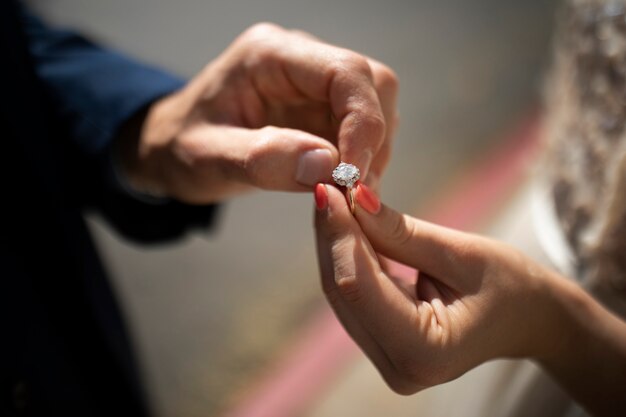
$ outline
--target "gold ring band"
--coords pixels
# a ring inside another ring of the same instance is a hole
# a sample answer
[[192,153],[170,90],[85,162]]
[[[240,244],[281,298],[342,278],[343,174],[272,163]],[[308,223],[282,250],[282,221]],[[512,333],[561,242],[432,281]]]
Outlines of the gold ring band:
[[350,209],[352,214],[356,213],[355,212],[355,206],[354,189],[353,187],[349,187],[348,190],[348,197]]

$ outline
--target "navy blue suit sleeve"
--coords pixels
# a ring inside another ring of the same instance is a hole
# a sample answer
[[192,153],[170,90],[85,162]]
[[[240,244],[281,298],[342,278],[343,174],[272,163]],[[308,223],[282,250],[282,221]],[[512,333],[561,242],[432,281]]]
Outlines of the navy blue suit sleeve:
[[172,200],[152,204],[137,198],[114,182],[110,170],[110,150],[117,134],[127,121],[144,111],[155,100],[182,87],[183,81],[163,71],[134,61],[119,53],[102,48],[74,32],[49,27],[28,12],[22,12],[23,25],[36,75],[41,81],[52,104],[55,119],[65,132],[72,152],[72,165],[78,180],[76,189],[77,199],[86,205],[98,209],[124,235],[132,239],[145,242],[164,240],[182,235],[191,226],[208,227],[213,221],[215,206],[191,206]]
[[69,31],[51,28],[32,15],[24,13],[24,25],[37,76],[43,81],[55,103],[58,113],[70,130],[71,137],[86,153],[97,153],[102,151],[111,141],[122,124],[137,112],[153,101],[183,86],[183,81],[164,72],[129,59],[122,54],[101,48],[83,37]]

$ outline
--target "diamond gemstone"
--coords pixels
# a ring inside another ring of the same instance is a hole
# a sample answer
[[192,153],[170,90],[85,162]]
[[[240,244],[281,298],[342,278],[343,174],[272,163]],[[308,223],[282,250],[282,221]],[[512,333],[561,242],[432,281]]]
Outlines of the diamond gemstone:
[[338,185],[345,186],[349,188],[353,187],[354,183],[360,178],[360,173],[359,169],[355,166],[347,163],[341,162],[333,171],[332,176],[334,180]]

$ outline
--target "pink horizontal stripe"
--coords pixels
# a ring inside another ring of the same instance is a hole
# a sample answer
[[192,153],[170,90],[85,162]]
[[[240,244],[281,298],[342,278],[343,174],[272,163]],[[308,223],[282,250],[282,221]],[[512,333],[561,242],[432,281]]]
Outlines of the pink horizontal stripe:
[[354,357],[358,349],[337,321],[332,311],[327,307],[323,307],[312,319],[296,342],[269,374],[262,379],[253,392],[235,409],[225,414],[225,417],[284,417],[297,415],[301,411],[317,396],[331,378],[341,370],[346,363]]
[[[232,410],[224,414],[224,417],[289,417],[302,414],[307,408],[356,355],[358,348],[342,328],[328,307],[323,307],[312,319],[290,348],[253,387],[247,396]],[[425,218],[433,222],[460,229],[468,229],[483,221],[492,210],[523,177],[528,163],[536,153],[541,119],[534,113],[522,123],[498,146],[467,171],[451,190],[436,199],[429,209],[420,211],[426,213]],[[390,266],[395,276],[415,274],[413,268],[394,262]]]
[[451,189],[433,200],[433,203],[428,205],[417,212],[425,213],[424,218],[435,223],[458,229],[469,229],[484,221],[509,194],[517,183],[522,181],[528,171],[529,165],[534,160],[539,148],[541,123],[538,114],[534,113],[521,123],[493,149],[464,172],[461,177],[456,179]]

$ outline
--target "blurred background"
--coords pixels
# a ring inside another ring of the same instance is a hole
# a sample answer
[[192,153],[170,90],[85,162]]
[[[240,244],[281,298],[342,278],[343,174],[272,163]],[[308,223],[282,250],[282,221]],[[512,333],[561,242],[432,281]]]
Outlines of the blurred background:
[[[258,21],[270,21],[286,27],[303,29],[327,41],[364,53],[390,65],[400,78],[399,106],[401,122],[391,163],[383,183],[382,200],[400,211],[416,213],[499,141],[519,121],[535,110],[540,103],[542,82],[548,63],[557,0],[516,1],[512,0],[313,0],[211,0],[112,0],[99,2],[79,0],[30,0],[30,5],[51,23],[72,27],[105,44],[189,78],[220,53],[243,29]],[[152,406],[157,417],[220,415],[234,409],[263,380],[263,376],[297,341],[304,329],[325,304],[319,285],[312,230],[312,196],[281,193],[258,193],[225,203],[217,230],[197,232],[180,242],[165,246],[140,247],[122,240],[94,215],[88,219],[106,261],[134,337]],[[320,417],[367,416],[368,400],[357,386],[364,383],[377,394],[390,395],[371,367],[357,378],[353,362],[344,364],[327,384],[352,384],[353,389],[345,389],[345,403],[358,402],[360,407],[339,410],[325,390],[299,414]],[[389,396],[386,404],[407,400]],[[350,361],[364,361],[357,353]]]

